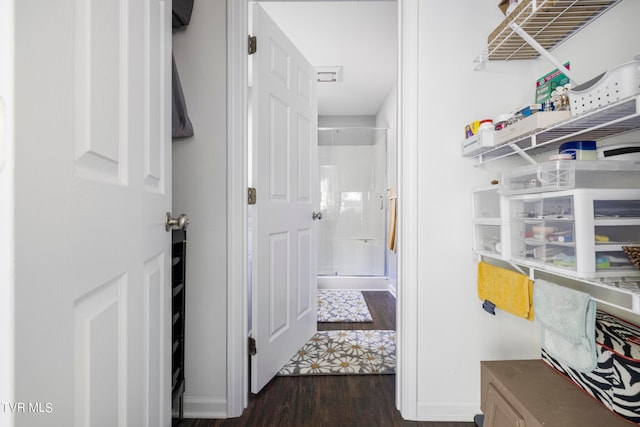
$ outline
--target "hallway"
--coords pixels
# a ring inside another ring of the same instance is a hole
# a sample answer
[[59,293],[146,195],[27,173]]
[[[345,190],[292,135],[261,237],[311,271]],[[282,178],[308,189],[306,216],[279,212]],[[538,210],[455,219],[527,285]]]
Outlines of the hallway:
[[[351,375],[347,376],[323,376],[275,377],[260,394],[251,396],[248,408],[244,412],[242,417],[224,420],[184,420],[182,427],[234,427],[279,426],[304,427],[308,426],[363,427],[417,426],[426,427],[475,427],[474,423],[428,422],[403,421],[395,407],[395,375]],[[374,291],[363,293],[373,319],[372,323],[318,323],[318,330],[357,329],[395,329],[395,298],[388,292]]]

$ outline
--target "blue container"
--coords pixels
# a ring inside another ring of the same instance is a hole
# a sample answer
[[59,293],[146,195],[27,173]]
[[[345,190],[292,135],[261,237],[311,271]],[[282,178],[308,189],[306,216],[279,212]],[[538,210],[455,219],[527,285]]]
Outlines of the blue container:
[[571,154],[573,160],[597,160],[596,141],[570,141],[560,145],[559,150],[559,154]]

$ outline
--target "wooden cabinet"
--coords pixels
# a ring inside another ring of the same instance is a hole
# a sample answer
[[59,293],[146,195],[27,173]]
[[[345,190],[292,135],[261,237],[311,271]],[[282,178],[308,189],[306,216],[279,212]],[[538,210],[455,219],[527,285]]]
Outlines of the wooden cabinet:
[[615,427],[629,426],[628,422],[618,416],[594,400],[571,382],[541,360],[507,360],[503,361],[481,361],[481,408],[484,414],[483,427],[551,427],[555,426],[570,427]]
[[183,419],[183,395],[185,388],[184,361],[185,311],[185,270],[187,237],[186,230],[181,229],[172,231],[172,343],[172,412],[177,414],[179,419]]

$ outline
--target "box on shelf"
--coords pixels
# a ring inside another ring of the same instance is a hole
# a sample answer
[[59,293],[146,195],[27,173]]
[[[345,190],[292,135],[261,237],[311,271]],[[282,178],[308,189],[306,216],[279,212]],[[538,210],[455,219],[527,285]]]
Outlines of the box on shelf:
[[533,165],[529,165],[504,172],[500,179],[500,192],[505,195],[535,193],[540,192],[565,190],[575,188],[637,188],[637,184],[640,180],[640,161],[626,161],[604,160],[585,161],[567,160],[555,160]]
[[[507,28],[510,22],[510,18],[513,16],[516,16],[530,6],[532,0],[521,0],[516,8],[510,13],[510,17],[506,19],[496,28],[492,32],[488,37],[488,42],[490,45],[498,35]],[[509,6],[509,0],[502,0],[498,6],[505,15]]]
[[597,148],[597,159],[623,160],[640,160],[640,142],[632,142],[630,143],[626,143],[609,145]]
[[495,146],[494,139],[495,131],[491,130],[480,130],[477,134],[463,140],[461,144],[462,154],[464,157],[476,155],[488,150]]
[[[539,78],[536,82],[536,103],[544,103],[551,98],[553,92],[556,88],[561,87],[571,82],[568,77],[557,69],[556,69]],[[562,65],[570,71],[570,63],[567,62]]]
[[507,11],[511,5],[514,5],[514,8],[519,2],[519,0],[501,0],[498,5],[499,9],[501,10],[503,14],[508,15]]
[[572,116],[570,111],[541,111],[524,118],[500,130],[495,132],[494,143],[497,146],[519,137],[528,135],[542,129],[546,128],[568,119]]

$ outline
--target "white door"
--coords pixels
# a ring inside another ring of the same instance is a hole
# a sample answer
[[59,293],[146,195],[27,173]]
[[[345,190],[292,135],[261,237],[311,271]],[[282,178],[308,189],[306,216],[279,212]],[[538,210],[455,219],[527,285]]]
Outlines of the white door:
[[318,170],[316,76],[315,70],[287,38],[260,6],[255,4],[253,13],[253,35],[257,37],[257,52],[252,56],[253,110],[253,178],[257,193],[257,203],[255,207],[253,237],[252,333],[257,345],[257,354],[251,358],[251,391],[256,394],[270,381],[277,372],[316,331],[317,311],[316,307],[317,221],[311,220],[314,210],[319,210],[319,174]]
[[16,414],[16,426],[169,426],[171,398],[170,305],[170,234],[164,230],[164,216],[171,206],[170,82],[171,78],[171,2],[162,0],[121,1],[37,0],[16,1],[15,117],[16,167],[15,238],[16,242],[15,331],[15,399],[27,408]]

